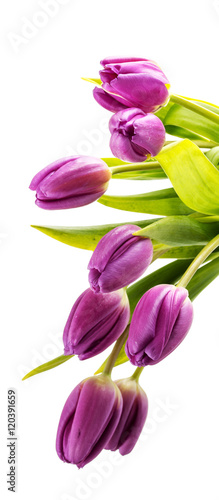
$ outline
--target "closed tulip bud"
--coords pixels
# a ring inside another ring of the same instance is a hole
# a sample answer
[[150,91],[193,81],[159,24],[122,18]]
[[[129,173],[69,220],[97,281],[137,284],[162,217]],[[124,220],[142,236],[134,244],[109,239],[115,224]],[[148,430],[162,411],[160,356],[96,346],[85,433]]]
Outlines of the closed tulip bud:
[[155,62],[146,59],[136,58],[108,58],[101,61],[103,68],[100,72],[100,76],[102,83],[101,88],[96,87],[93,92],[95,100],[103,107],[113,112],[117,112],[126,108],[135,107],[139,108],[146,113],[154,112],[167,103],[168,97],[169,82],[163,72]]
[[36,191],[36,205],[44,209],[53,210],[73,208],[83,206],[93,202],[103,195],[107,188],[111,176],[111,172],[106,163],[99,159],[87,156],[76,156],[72,157],[60,159],[46,167],[35,176],[31,182],[30,189]]
[[95,292],[107,293],[124,287],[139,278],[149,265],[152,259],[153,253],[153,246],[151,240],[132,235],[141,228],[135,225],[124,225],[115,228],[106,234],[98,243],[95,249],[88,265],[89,273],[88,277],[91,289]]
[[156,364],[168,355],[182,342],[189,330],[193,319],[193,307],[191,302],[188,297],[188,292],[185,288],[172,285],[164,285],[158,285],[152,288],[145,293],[138,303],[134,311],[130,327],[128,339],[126,345],[126,353],[132,363],[137,366],[143,366]]
[[81,294],[73,306],[65,327],[63,337],[65,355],[77,354],[81,360],[89,358],[98,354],[104,350],[116,340],[124,331],[128,323],[130,315],[130,308],[128,298],[125,290],[121,290],[106,294],[96,294],[89,288]]
[[83,467],[97,456],[104,448],[111,437],[119,421],[122,409],[122,397],[117,385],[106,375],[102,374],[88,378],[79,383],[71,393],[65,404],[61,415],[57,433],[56,448],[59,458],[65,462],[76,464],[79,469]]
[[148,399],[145,393],[137,381],[131,378],[115,381],[122,395],[123,403],[122,413],[118,424],[113,435],[105,448],[114,451],[118,449],[121,455],[125,455],[131,452],[135,445],[140,435],[146,420],[148,409]]
[[150,156],[156,156],[162,148],[165,142],[165,129],[163,124],[157,116],[150,113],[145,115],[144,112],[136,108],[129,108],[113,115],[110,120],[109,125],[110,131],[112,135],[110,141],[110,147],[113,154],[122,160],[132,162],[141,162],[146,160]]

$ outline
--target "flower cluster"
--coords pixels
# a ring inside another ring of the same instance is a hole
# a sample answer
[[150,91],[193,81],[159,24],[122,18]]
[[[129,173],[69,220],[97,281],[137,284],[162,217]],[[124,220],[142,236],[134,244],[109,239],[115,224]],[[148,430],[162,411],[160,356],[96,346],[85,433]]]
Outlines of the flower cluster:
[[[98,243],[88,264],[90,287],[82,293],[73,306],[65,327],[63,337],[65,355],[77,354],[82,361],[101,352],[122,335],[130,321],[130,310],[128,297],[124,287],[141,276],[151,262],[153,255],[153,246],[150,239],[133,235],[140,227],[133,225],[118,226],[106,234]],[[129,453],[136,444],[146,419],[148,408],[147,397],[135,377],[113,382],[107,372],[81,382],[70,395],[63,409],[57,435],[57,452],[61,460],[75,464],[80,468],[92,460],[105,448],[113,451],[118,449],[122,455]],[[192,307],[186,288],[170,285],[159,285],[145,293],[137,305],[131,320],[126,348],[126,352],[132,364],[140,367],[159,362],[178,346],[189,330],[192,320]]]
[[94,97],[99,104],[110,111],[115,113],[110,120],[109,126],[111,134],[110,146],[113,154],[122,160],[130,162],[141,162],[152,156],[156,156],[163,147],[165,140],[165,129],[160,119],[154,114],[159,108],[167,103],[169,95],[168,94],[169,83],[163,72],[155,62],[146,59],[136,58],[108,58],[101,61],[103,68],[100,72],[100,76],[102,84],[101,87],[95,87],[93,93]]
[[[74,208],[89,204],[101,197],[106,192],[111,176],[121,168],[120,172],[140,170],[139,162],[149,161],[143,164],[140,173],[154,168],[152,178],[169,177],[173,187],[144,195],[131,196],[131,205],[127,204],[125,209],[150,213],[168,216],[163,218],[113,226],[103,226],[96,236],[96,227],[89,227],[85,237],[91,238],[89,249],[94,248],[94,241],[98,241],[88,264],[88,288],[78,297],[71,310],[63,331],[64,358],[77,355],[80,360],[85,360],[101,353],[115,342],[112,352],[95,375],[85,379],[76,386],[67,399],[62,412],[57,432],[56,449],[61,460],[82,467],[91,461],[104,449],[113,451],[118,450],[123,455],[130,453],[136,444],[147,417],[148,409],[148,398],[139,384],[139,376],[144,367],[159,363],[177,348],[189,331],[193,318],[193,308],[191,300],[218,275],[217,263],[219,258],[214,254],[212,263],[205,264],[203,273],[199,268],[219,246],[218,199],[219,180],[218,173],[218,148],[204,154],[199,149],[207,147],[203,137],[210,138],[214,147],[216,138],[207,131],[210,119],[218,128],[219,118],[212,105],[201,106],[189,99],[174,95],[170,96],[170,108],[174,102],[179,107],[186,101],[184,112],[176,120],[177,108],[171,129],[185,138],[189,119],[189,138],[199,139],[199,146],[186,139],[161,150],[165,141],[165,129],[161,119],[156,114],[161,107],[166,105],[169,98],[169,82],[161,69],[152,61],[140,58],[109,58],[101,61],[99,86],[94,88],[93,95],[98,103],[113,114],[109,122],[111,152],[120,160],[78,156],[61,159],[46,167],[33,178],[29,188],[36,191],[36,203],[40,208],[52,210]],[[167,266],[154,273],[131,286],[127,287],[142,276],[152,262],[166,251],[177,263],[175,275]],[[112,366],[128,361],[137,368],[129,378],[112,381],[111,376]],[[198,127],[190,130],[193,120],[187,112],[202,118]],[[186,287],[198,269],[199,270],[190,289],[190,298]],[[153,207],[150,212],[144,201]],[[70,228],[70,234],[70,238],[76,228]],[[156,162],[149,160],[157,155]],[[164,110],[159,115],[163,121]]]
[[[127,58],[119,59],[109,58],[100,62],[105,67],[100,72],[102,87],[94,89],[94,96],[97,102],[107,109],[116,113],[110,118],[109,127],[111,134],[110,145],[112,153],[119,159],[130,162],[142,162],[149,158],[157,155],[164,145],[165,139],[165,128],[160,119],[153,113],[167,103],[169,82],[160,68],[153,62],[145,59]],[[75,208],[89,204],[101,197],[107,189],[111,174],[111,170],[103,160],[87,156],[76,156],[60,159],[47,166],[34,177],[29,187],[36,192],[36,203],[40,208],[52,210]]]

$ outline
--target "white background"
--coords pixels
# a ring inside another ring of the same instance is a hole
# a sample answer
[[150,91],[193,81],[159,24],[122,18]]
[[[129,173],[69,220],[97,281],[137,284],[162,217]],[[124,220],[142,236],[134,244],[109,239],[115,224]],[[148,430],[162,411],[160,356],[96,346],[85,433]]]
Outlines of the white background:
[[[17,499],[65,500],[127,498],[147,498],[151,500],[219,499],[218,482],[218,354],[219,344],[218,311],[218,283],[214,282],[194,303],[195,317],[190,333],[181,346],[168,358],[156,366],[144,370],[141,381],[148,395],[150,407],[147,423],[139,443],[131,454],[121,459],[119,454],[104,452],[93,462],[80,471],[75,466],[62,463],[55,453],[56,428],[63,405],[70,392],[81,379],[92,374],[104,358],[103,354],[82,364],[75,358],[55,369],[22,382],[21,378],[30,369],[62,353],[61,334],[70,309],[77,296],[87,287],[87,268],[90,252],[75,249],[51,239],[31,228],[29,224],[56,225],[84,225],[144,219],[145,215],[114,211],[96,203],[79,209],[56,212],[43,211],[34,205],[34,193],[27,189],[33,175],[49,163],[61,157],[77,153],[105,156],[109,155],[107,124],[110,113],[98,106],[92,97],[92,85],[81,80],[81,76],[98,77],[99,60],[110,55],[130,55],[151,58],[161,66],[171,82],[173,92],[218,103],[218,52],[219,2],[211,0],[157,1],[139,1],[61,0],[54,15],[46,15],[42,5],[50,2],[43,0],[9,0],[1,3],[2,44],[1,111],[2,124],[1,141],[1,270],[1,478],[2,498],[11,498],[6,486],[7,462],[7,388],[14,387],[17,392]],[[168,181],[136,182],[113,180],[108,193],[144,192],[169,186]],[[127,363],[114,371],[117,378],[129,375],[133,370]],[[39,26],[26,39],[23,35],[27,21]],[[98,135],[89,135],[97,129]]]

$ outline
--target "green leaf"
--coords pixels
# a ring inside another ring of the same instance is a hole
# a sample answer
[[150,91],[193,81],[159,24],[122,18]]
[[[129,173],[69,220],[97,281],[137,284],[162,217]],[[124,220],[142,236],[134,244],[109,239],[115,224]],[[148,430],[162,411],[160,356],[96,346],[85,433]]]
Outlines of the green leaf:
[[149,226],[138,231],[134,234],[139,236],[148,237],[156,240],[161,243],[172,246],[178,246],[198,245],[196,244],[204,245],[219,233],[219,223],[215,223],[207,224],[199,222],[196,220],[186,216],[173,216],[169,217],[166,217],[154,223]]
[[31,377],[35,375],[54,368],[65,362],[74,356],[75,355],[71,355],[65,356],[66,355],[62,355],[50,361],[39,366],[28,373],[24,376],[22,380],[24,380]]
[[[168,133],[179,137],[191,139],[208,139],[217,143],[219,142],[219,125],[193,111],[190,110],[178,104],[174,104],[170,102],[162,113],[160,110],[156,113],[163,122]],[[189,99],[189,100],[202,106],[219,115],[219,107],[213,104],[193,99]]]
[[[194,259],[204,246],[196,245],[192,246],[185,246],[173,247],[158,258],[177,259]],[[211,260],[218,257],[219,255],[219,251],[215,250],[208,258],[208,260]]]
[[44,226],[30,226],[49,236],[61,242],[74,247],[89,250],[94,250],[97,244],[102,237],[108,232],[114,228],[121,225],[128,224],[133,224],[142,227],[146,226],[147,224],[151,224],[160,219],[151,219],[147,220],[141,221],[136,221],[117,223],[105,225],[89,226],[68,227]]
[[186,288],[188,289],[190,299],[193,300],[219,275],[219,257],[202,266],[195,274],[189,283]]
[[176,144],[168,146],[158,154],[157,159],[168,176],[176,192],[182,201],[189,207],[195,211],[211,215],[219,215],[219,172],[194,143],[186,139]]
[[159,117],[162,122],[164,123],[164,121],[171,108],[174,106],[174,103],[170,101],[166,104],[166,105],[162,107],[155,113],[154,114]]
[[109,166],[107,167],[111,167],[123,165],[125,166],[126,165],[130,165],[130,162],[125,162],[115,157],[102,157],[104,158],[100,158]]
[[219,170],[219,146],[215,147],[206,152],[205,151],[205,155],[214,166]]
[[135,212],[152,214],[165,215],[185,215],[189,214],[193,211],[185,205],[179,198],[173,188],[168,188],[170,189],[165,189],[148,193],[135,195],[123,196],[113,196],[105,195],[100,198],[98,202],[106,206],[107,206],[122,210]]
[[[175,284],[180,278],[190,264],[192,260],[183,260],[181,261],[173,262],[159,269],[135,283],[127,288],[127,292],[130,304],[131,317],[138,302],[144,293],[152,287],[159,284],[166,283]],[[117,366],[128,361],[128,359],[125,353],[125,345],[124,344],[114,365]],[[101,366],[94,374],[97,374],[102,372],[106,364],[108,357]]]

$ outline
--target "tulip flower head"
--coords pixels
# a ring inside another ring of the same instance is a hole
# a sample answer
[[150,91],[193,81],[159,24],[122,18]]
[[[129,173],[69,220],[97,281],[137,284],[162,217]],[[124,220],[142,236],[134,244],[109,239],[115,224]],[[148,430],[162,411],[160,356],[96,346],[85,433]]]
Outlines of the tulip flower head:
[[163,124],[159,118],[155,115],[150,113],[145,115],[145,113],[139,109],[135,108],[131,108],[119,112],[113,115],[110,120],[109,125],[110,131],[112,135],[110,141],[110,147],[113,154],[118,158],[124,161],[135,162],[141,162],[146,160],[150,156],[156,156],[162,148],[165,142],[165,129]]
[[125,347],[126,353],[132,364],[139,366],[143,366],[156,364],[168,355],[182,342],[189,330],[192,323],[193,315],[193,306],[188,296],[188,292],[185,288],[172,285],[164,285],[166,284],[153,287],[144,294],[138,303],[134,311],[130,325],[129,336]]
[[83,467],[97,456],[104,448],[114,432],[119,421],[122,410],[122,396],[116,384],[106,375],[102,374],[88,378],[79,383],[71,393],[65,404],[61,415],[57,433],[56,446],[57,454],[62,461],[74,464],[79,468]]
[[146,59],[136,58],[115,58],[111,57],[100,61],[103,68],[100,72],[100,76],[102,83],[101,87],[96,87],[93,92],[94,97],[99,104],[110,111],[115,112],[132,107],[140,108],[145,113],[149,113],[157,111],[160,107],[165,105],[168,99],[168,93],[169,83],[163,72],[155,62]]
[[107,233],[98,243],[93,253],[88,265],[89,273],[88,277],[91,289],[95,292],[107,293],[124,287],[141,276],[151,262],[153,254],[153,246],[151,240],[132,235],[141,228],[135,225],[123,225],[115,228]]
[[123,401],[123,406],[121,416],[118,424],[110,440],[105,448],[114,451],[118,449],[121,455],[125,455],[131,452],[135,445],[140,435],[146,420],[148,409],[148,398],[138,382],[130,377],[127,379],[122,379],[115,382],[121,392]]
[[31,182],[30,189],[36,191],[36,205],[44,209],[53,210],[73,208],[83,206],[93,202],[103,195],[107,188],[111,176],[111,172],[106,163],[99,159],[87,156],[76,156],[72,157],[60,159],[46,167],[35,176]]
[[128,323],[130,315],[130,310],[128,298],[125,290],[119,290],[106,294],[96,294],[89,288],[81,294],[73,306],[65,327],[63,337],[65,355],[78,354],[80,361],[96,355],[104,350],[116,340],[124,331]]

